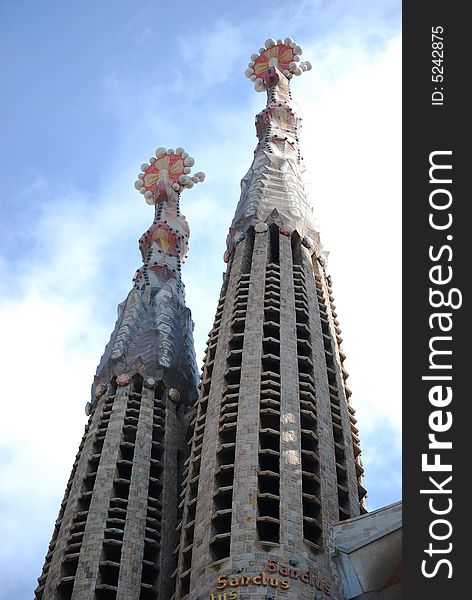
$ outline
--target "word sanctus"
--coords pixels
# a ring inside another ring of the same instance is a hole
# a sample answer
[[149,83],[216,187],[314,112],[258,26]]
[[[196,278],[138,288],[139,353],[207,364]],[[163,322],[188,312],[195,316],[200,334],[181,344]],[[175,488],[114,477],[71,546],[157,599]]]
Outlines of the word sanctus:
[[331,590],[329,584],[319,578],[309,571],[301,571],[285,565],[279,564],[278,560],[268,559],[267,566],[269,573],[279,573],[280,575],[288,577],[292,579],[297,580],[316,588],[329,596],[331,595]]
[[[229,577],[224,575],[217,578],[216,586],[218,590],[222,590],[228,587],[234,588],[251,585],[262,586],[269,586],[274,588],[289,589],[289,581],[285,579],[281,579],[277,576],[268,576],[263,572],[257,575],[244,575]],[[225,600],[223,597],[221,600]]]

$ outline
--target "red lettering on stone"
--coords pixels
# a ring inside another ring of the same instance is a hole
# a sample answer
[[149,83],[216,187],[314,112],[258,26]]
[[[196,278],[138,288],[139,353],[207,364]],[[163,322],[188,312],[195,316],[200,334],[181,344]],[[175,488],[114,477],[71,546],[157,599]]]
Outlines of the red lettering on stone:
[[278,567],[278,562],[272,559],[268,559],[267,564],[267,568],[269,572],[273,572],[277,571]]

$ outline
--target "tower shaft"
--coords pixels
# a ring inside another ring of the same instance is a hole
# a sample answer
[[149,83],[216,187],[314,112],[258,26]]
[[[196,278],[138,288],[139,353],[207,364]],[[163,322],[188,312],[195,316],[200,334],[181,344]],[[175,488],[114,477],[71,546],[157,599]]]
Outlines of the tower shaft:
[[[157,199],[154,222],[139,241],[143,264],[135,276],[133,288],[118,309],[118,320],[97,370],[92,389],[92,399],[85,408],[89,418],[69,480],[35,595],[35,600],[154,600],[170,597],[173,592],[171,574],[177,564],[174,550],[177,543],[178,507],[183,468],[188,451],[185,435],[197,391],[197,377],[190,311],[186,308],[180,266],[187,250],[188,226],[179,209],[179,196],[166,180],[157,179],[162,172],[151,162],[151,182],[160,184],[157,193],[146,190],[148,202]],[[160,165],[173,166],[177,177],[184,171],[183,149],[176,154],[159,149]]]
[[148,385],[140,375],[135,375],[127,384],[119,386],[112,384],[90,418],[69,481],[36,593],[36,598],[87,600],[94,598],[159,598],[171,594],[168,579],[159,577],[159,573],[172,571],[172,554],[176,539],[175,534],[179,463],[183,461],[185,446],[179,421],[179,408],[170,400],[164,384]]
[[[214,325],[208,344],[188,471],[178,569],[177,598],[197,596],[204,598],[216,593],[218,575],[236,581],[239,572],[252,577],[268,571],[269,560],[286,566],[295,558],[303,572],[310,571],[336,597],[338,583],[333,578],[329,556],[331,529],[335,522],[358,515],[362,506],[359,501],[365,493],[358,478],[363,473],[358,457],[358,442],[353,409],[348,402],[339,333],[330,290],[321,264],[302,246],[297,232],[289,236],[281,233],[278,225],[272,224],[258,234],[251,228],[243,242],[238,244],[226,276]],[[286,578],[290,585],[289,598],[313,598],[312,586],[301,581],[293,582]],[[263,592],[254,585],[240,590],[241,598],[259,597]]]

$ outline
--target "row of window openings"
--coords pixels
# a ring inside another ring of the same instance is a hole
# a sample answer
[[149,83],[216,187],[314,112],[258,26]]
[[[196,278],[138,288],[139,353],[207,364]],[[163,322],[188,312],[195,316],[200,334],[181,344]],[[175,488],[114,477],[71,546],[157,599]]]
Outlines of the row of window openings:
[[165,423],[165,403],[162,399],[164,388],[156,389],[153,408],[153,423],[150,466],[146,518],[144,548],[141,579],[140,600],[154,600],[158,598],[157,586],[159,574],[159,562],[161,534],[163,475]]
[[[215,318],[212,329],[209,333],[207,344],[204,355],[204,363],[202,377],[202,382],[200,388],[205,382],[209,385],[213,369],[213,365],[216,353],[216,349],[219,335],[221,322],[225,303],[225,295],[221,295],[218,304]],[[200,394],[201,396],[206,394]]]
[[137,429],[141,401],[142,379],[136,375],[133,381],[138,390],[129,392],[121,435],[121,439],[113,484],[112,496],[109,505],[102,549],[99,565],[99,577],[96,585],[95,596],[97,600],[103,600],[116,597],[121,560],[123,540],[127,513],[131,474],[135,449]]
[[67,600],[71,597],[80,554],[81,547],[98,467],[114,401],[116,395],[112,394],[106,397],[96,433],[93,441],[86,474],[83,479],[76,512],[73,518],[73,522],[67,543],[61,568],[61,579],[58,590],[60,600]]
[[[211,545],[214,560],[219,560],[229,555],[231,516],[232,492],[232,485],[234,474],[234,468],[233,463],[220,463],[217,470],[216,480],[215,505],[216,511],[213,525],[215,532]],[[239,387],[241,370],[241,352],[230,351],[228,362],[229,366],[226,372],[225,377],[227,383],[226,392],[227,396],[223,399],[222,408],[222,421],[220,429],[220,451],[225,459],[228,459],[228,453],[234,452],[237,414],[234,410],[237,405],[237,399]],[[267,372],[280,371],[274,363],[275,356],[268,352],[263,359],[263,369]],[[234,345],[230,344],[230,348],[241,351],[241,348],[233,348],[243,336],[244,332],[243,326],[234,327],[239,321],[233,319],[233,334]],[[276,338],[266,341],[266,345],[273,344]],[[226,397],[231,402],[227,405],[225,401]],[[272,264],[268,270],[272,273]],[[236,310],[240,309],[237,303]],[[261,397],[265,396],[263,390]],[[264,350],[270,350],[267,346]],[[227,409],[233,411],[228,413]]]
[[214,562],[229,557],[231,540],[231,526],[234,472],[234,464],[236,441],[236,428],[242,355],[249,289],[249,274],[251,261],[247,261],[247,272],[242,274],[236,288],[236,297],[231,320],[231,333],[225,378],[226,385],[221,405],[219,429],[219,447],[217,451],[217,468],[215,474],[215,484],[213,498],[212,534],[210,542],[210,550]]
[[[280,268],[273,263],[269,263],[266,270],[266,282],[264,298],[264,326],[263,349],[261,360],[261,368],[262,372],[260,390],[259,429],[259,439],[257,491],[257,510],[256,525],[258,538],[264,548],[268,549],[280,543],[280,272]],[[271,229],[271,241],[272,251],[277,240],[273,234],[274,229]]]
[[229,353],[226,359],[227,365],[231,367],[241,366],[242,354],[244,339],[245,322],[248,303],[249,277],[242,275],[236,289],[236,296],[232,316],[232,324],[237,324],[233,330],[229,342]]
[[340,400],[334,358],[334,349],[332,341],[332,337],[327,316],[327,309],[320,276],[315,275],[318,303],[320,312],[327,371],[328,383],[331,405],[332,429],[334,439],[338,498],[339,520],[345,520],[351,517],[350,508],[350,502],[347,478],[347,464],[345,446],[344,434],[342,422]]
[[[107,523],[99,568],[100,577],[96,587],[96,598],[101,600],[116,597],[121,557],[121,553],[128,502],[132,465],[133,461],[142,389],[142,379],[139,375],[133,378],[134,391],[130,393],[127,404],[125,419],[125,423],[122,430],[122,440],[120,444],[120,457],[117,462],[114,484],[113,496],[110,501]],[[153,434],[151,462],[150,470],[153,475],[157,474],[160,469],[156,462],[160,456],[156,452],[155,445],[156,429],[161,428],[162,424],[153,422]],[[156,566],[146,555],[149,538],[153,535],[152,528],[146,527],[145,554],[143,558],[143,574],[146,574],[146,569],[154,571]],[[160,391],[156,388],[154,406],[158,416],[158,420],[162,420],[162,406],[158,399]],[[140,597],[147,598],[146,587],[142,586]],[[154,501],[150,495],[149,502]],[[153,493],[150,487],[149,494]]]
[[260,410],[259,455],[257,510],[257,530],[258,538],[264,546],[269,547],[280,543],[280,400],[272,400],[270,407],[266,407],[265,402],[261,400]]
[[[190,436],[187,441],[191,448],[190,455],[185,464],[187,473],[182,482],[181,500],[179,504],[179,512],[181,527],[180,540],[175,552],[180,552],[180,569],[176,569],[173,574],[174,579],[180,570],[180,594],[184,596],[189,593],[190,577],[190,571],[192,559],[195,514],[198,490],[198,485],[201,463],[201,454],[211,380],[211,376],[225,300],[225,293],[220,297],[212,330],[209,335],[207,346],[205,363],[202,381],[200,385],[200,395],[197,407],[197,414],[190,428]],[[185,515],[183,512],[185,506]]]
[[[45,567],[48,571],[59,531],[72,486],[76,475],[77,468],[92,420],[93,415],[91,415],[85,429],[72,469],[66,488],[59,514],[48,550]],[[100,428],[102,428],[108,424],[109,416],[113,402],[115,397],[113,393],[107,397],[102,410],[102,416],[100,420]],[[114,384],[114,388],[116,391],[116,383],[113,381],[110,385]],[[99,435],[100,439],[102,439],[103,435]],[[41,579],[45,579],[42,575]]]
[[[228,557],[230,553],[232,506],[232,493],[234,481],[234,465],[239,394],[240,372],[242,361],[242,346],[244,337],[245,321],[242,326],[233,331],[229,346],[229,351],[226,361],[228,367],[225,374],[226,384],[221,403],[219,422],[219,445],[217,453],[217,464],[215,474],[212,523],[212,533],[210,541],[210,549],[213,560],[218,561]],[[241,317],[245,316],[247,309],[249,282],[249,275],[242,275],[237,285],[235,302],[232,315],[232,325]],[[239,370],[239,380],[236,374]]]
[[297,352],[299,356],[299,374],[302,472],[303,533],[304,540],[315,554],[321,550],[322,540],[320,476],[318,425],[315,390],[314,386],[311,336],[309,327],[308,302],[304,273],[301,265],[293,265],[294,294],[297,320]]
[[297,339],[302,347],[303,345],[302,339],[309,341],[310,335],[308,312],[308,304],[304,273],[300,266],[294,266],[293,270],[294,292],[296,310],[297,332]]

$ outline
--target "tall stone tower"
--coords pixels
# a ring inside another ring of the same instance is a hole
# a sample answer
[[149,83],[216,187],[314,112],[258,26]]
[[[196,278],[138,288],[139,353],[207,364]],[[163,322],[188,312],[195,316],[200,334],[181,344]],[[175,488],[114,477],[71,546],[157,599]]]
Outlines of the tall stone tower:
[[365,513],[358,432],[346,382],[340,330],[325,259],[303,184],[299,142],[300,120],[290,94],[289,80],[312,66],[300,60],[301,49],[290,39],[271,41],[252,57],[246,75],[255,82],[256,91],[267,91],[267,106],[255,117],[258,143],[252,165],[241,183],[241,195],[228,236],[225,257],[227,268],[206,353],[199,396],[192,424],[191,452],[185,466],[174,599],[222,600],[264,598],[312,599],[319,598],[343,599],[339,578],[332,560],[332,524]]
[[61,506],[35,595],[35,600],[152,600],[169,598],[173,594],[171,575],[176,563],[174,550],[178,540],[176,529],[178,521],[177,508],[184,462],[188,454],[185,436],[191,407],[197,396],[197,378],[190,311],[186,307],[180,269],[187,252],[189,228],[179,208],[180,191],[204,179],[203,173],[189,174],[194,162],[182,148],[170,149],[159,148],[148,164],[143,164],[135,186],[155,208],[155,220],[139,241],[143,264],[135,275],[133,288],[126,299],[118,308],[118,320],[97,370],[92,390],[92,401],[87,404],[86,412],[89,417]]

